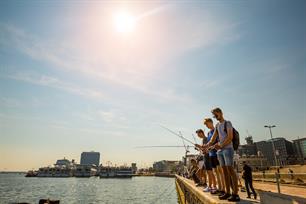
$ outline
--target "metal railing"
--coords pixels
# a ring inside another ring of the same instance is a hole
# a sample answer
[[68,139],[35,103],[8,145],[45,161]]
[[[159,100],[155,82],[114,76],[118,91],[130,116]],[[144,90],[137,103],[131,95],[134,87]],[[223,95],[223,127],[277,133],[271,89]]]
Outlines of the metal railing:
[[254,172],[253,175],[253,180],[260,180],[264,182],[266,181],[269,182],[275,182],[277,186],[278,193],[281,193],[281,184],[289,184],[287,185],[294,184],[298,185],[301,184],[305,184],[306,186],[306,173],[277,173],[279,172],[271,173],[264,173],[266,172],[258,173]]

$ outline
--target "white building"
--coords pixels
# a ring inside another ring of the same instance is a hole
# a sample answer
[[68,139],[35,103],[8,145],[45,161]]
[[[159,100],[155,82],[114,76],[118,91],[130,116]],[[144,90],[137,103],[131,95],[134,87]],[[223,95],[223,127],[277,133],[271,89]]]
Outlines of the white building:
[[96,165],[98,168],[100,161],[100,154],[101,153],[92,151],[90,152],[82,152],[81,157],[80,164],[83,165]]

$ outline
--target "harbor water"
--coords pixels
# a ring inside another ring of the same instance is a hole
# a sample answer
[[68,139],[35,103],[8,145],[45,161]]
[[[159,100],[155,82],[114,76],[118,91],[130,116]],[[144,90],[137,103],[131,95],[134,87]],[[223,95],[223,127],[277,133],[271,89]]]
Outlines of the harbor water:
[[34,177],[28,178],[24,177],[24,174],[13,174],[0,174],[0,203],[3,204],[15,202],[19,202],[38,203],[39,199],[44,199],[48,198],[56,200],[60,200],[60,204],[73,203],[82,203],[86,204],[93,203],[126,204],[133,203],[146,203],[173,204],[178,203],[174,178],[152,177],[136,177],[124,179],[100,179],[99,177],[83,178],[77,178],[73,177],[69,178],[40,178]]

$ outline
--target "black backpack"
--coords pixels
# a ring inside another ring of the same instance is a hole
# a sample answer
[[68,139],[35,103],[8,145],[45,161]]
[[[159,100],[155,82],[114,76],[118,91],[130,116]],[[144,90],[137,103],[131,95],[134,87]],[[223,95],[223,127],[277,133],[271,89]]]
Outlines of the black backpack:
[[[233,135],[232,142],[234,150],[237,150],[240,144],[239,132],[233,127]],[[228,133],[227,132],[227,121],[225,121],[224,128],[224,132]]]

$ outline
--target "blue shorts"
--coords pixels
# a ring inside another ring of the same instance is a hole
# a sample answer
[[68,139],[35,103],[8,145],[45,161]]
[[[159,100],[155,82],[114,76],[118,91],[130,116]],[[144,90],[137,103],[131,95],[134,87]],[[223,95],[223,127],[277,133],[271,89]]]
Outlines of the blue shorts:
[[217,152],[217,156],[220,164],[220,166],[233,166],[234,149],[232,148],[224,148],[226,149],[222,149]]

